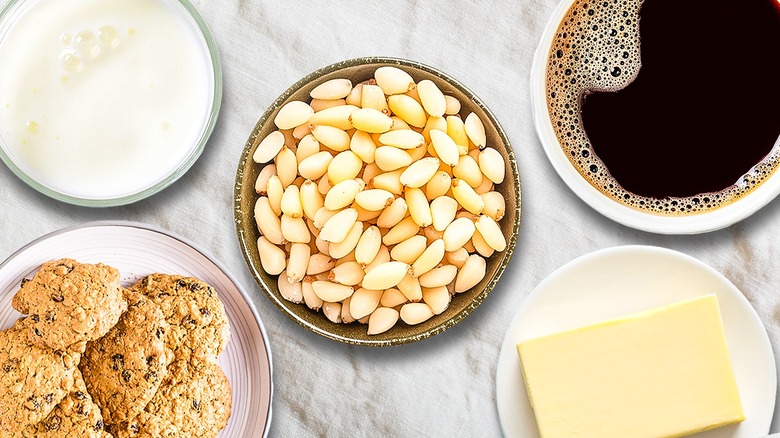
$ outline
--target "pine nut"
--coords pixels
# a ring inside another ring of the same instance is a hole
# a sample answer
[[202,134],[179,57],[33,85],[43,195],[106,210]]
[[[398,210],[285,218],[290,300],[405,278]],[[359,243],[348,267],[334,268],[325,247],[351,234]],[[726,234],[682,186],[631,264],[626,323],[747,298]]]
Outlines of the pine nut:
[[495,184],[499,184],[504,181],[505,173],[505,166],[503,157],[498,151],[492,148],[486,148],[479,153],[479,165],[483,174]]
[[418,277],[426,273],[437,266],[443,259],[445,255],[445,245],[443,239],[437,239],[431,243],[413,263],[410,273],[413,277]]
[[327,125],[313,125],[311,129],[312,135],[323,145],[337,152],[343,151],[349,149],[350,137],[346,130],[340,129],[340,128]]
[[392,288],[384,291],[380,300],[381,306],[386,307],[390,307],[392,308],[403,304],[409,301],[397,288]]
[[485,128],[480,118],[473,112],[466,117],[464,124],[466,133],[473,144],[480,149],[484,149],[486,145],[486,135]]
[[280,204],[281,212],[293,218],[300,218],[303,214],[303,209],[301,203],[300,192],[298,187],[294,185],[290,185],[283,193]]
[[502,232],[498,224],[490,216],[480,215],[479,219],[475,222],[476,228],[489,246],[495,250],[501,252],[506,248],[506,241]]
[[359,174],[363,167],[363,162],[355,153],[350,150],[346,150],[337,154],[331,161],[328,166],[327,175],[331,184],[335,185],[343,181],[353,179]]
[[399,312],[394,309],[385,307],[380,307],[370,314],[368,325],[368,329],[367,333],[370,335],[376,335],[387,331],[393,327],[397,322],[399,318]]
[[380,211],[392,205],[395,199],[394,195],[388,191],[381,189],[370,189],[368,190],[364,190],[358,193],[355,197],[355,202],[361,207],[367,210],[374,211]]
[[352,295],[354,291],[352,287],[328,281],[313,281],[312,286],[315,294],[321,299],[326,302],[338,302],[343,300]]
[[300,189],[300,201],[304,215],[309,219],[313,221],[318,210],[324,206],[324,199],[317,189],[317,185],[311,180],[305,180]]
[[393,245],[401,242],[418,233],[420,228],[418,224],[410,217],[407,217],[389,230],[383,237],[383,243],[386,245]]
[[326,174],[329,165],[334,156],[326,151],[321,151],[310,156],[301,161],[301,162],[298,166],[298,173],[305,178],[311,180],[316,180]]
[[411,156],[405,151],[396,147],[386,146],[379,146],[375,152],[375,162],[380,169],[386,172],[393,171],[410,165],[413,161]]
[[461,179],[467,182],[471,187],[475,189],[481,185],[483,181],[483,174],[476,160],[475,160],[469,155],[461,155],[457,165],[453,167],[453,175],[457,178]]
[[264,166],[258,175],[255,184],[255,191],[259,194],[264,196],[267,192],[267,186],[268,180],[271,176],[276,174],[276,168],[275,164],[269,164]]
[[353,260],[334,267],[330,272],[328,279],[337,283],[349,286],[354,286],[360,284],[364,276],[364,272],[361,265]]
[[380,229],[376,226],[369,226],[362,234],[355,248],[355,260],[362,265],[365,266],[372,262],[376,257],[382,245]]
[[381,112],[386,115],[389,113],[385,95],[381,87],[374,85],[364,85],[361,94],[360,106],[363,108],[370,108]]
[[441,161],[449,166],[457,165],[459,157],[458,148],[455,142],[447,133],[435,129],[430,131],[432,147]]
[[378,85],[386,95],[391,95],[405,93],[414,88],[415,84],[411,76],[407,73],[399,68],[391,66],[384,66],[377,69],[374,74],[376,81],[376,85]]
[[453,179],[452,184],[452,193],[455,200],[468,211],[474,214],[480,214],[484,207],[484,203],[481,197],[475,192],[473,188],[464,181],[459,179]]
[[415,235],[395,245],[391,251],[391,259],[410,264],[414,263],[417,258],[421,256],[426,249],[427,245],[427,239],[423,236],[419,235]]
[[426,197],[430,200],[432,200],[440,196],[446,195],[450,191],[452,180],[452,176],[446,171],[442,170],[438,170],[431,179],[425,186]]
[[300,101],[291,101],[280,108],[274,119],[274,124],[281,130],[291,129],[308,122],[314,113],[314,111],[307,103]]
[[327,220],[321,229],[320,236],[323,240],[333,243],[337,243],[343,241],[355,223],[357,219],[358,212],[352,208],[347,208],[337,213]]
[[461,109],[461,105],[460,101],[452,96],[445,95],[446,105],[445,114],[450,115],[455,115],[459,113]]
[[423,107],[428,114],[435,117],[439,117],[443,116],[446,110],[447,102],[444,95],[435,83],[427,79],[420,81],[417,85],[417,91]]
[[363,223],[357,220],[350,229],[346,237],[340,242],[332,242],[329,246],[329,253],[331,257],[342,260],[354,250],[363,232]]
[[379,139],[380,144],[395,147],[402,149],[413,149],[425,144],[425,140],[422,134],[419,133],[410,129],[400,129],[387,132],[381,135]]
[[397,94],[388,97],[388,105],[390,110],[408,124],[414,127],[420,128],[424,128],[427,121],[427,116],[421,104],[413,98],[404,94]]
[[287,261],[286,270],[288,280],[292,283],[302,281],[307,272],[311,251],[309,245],[301,243],[293,243],[290,250],[290,254]]
[[407,273],[409,268],[408,264],[396,261],[390,261],[377,266],[366,274],[363,279],[362,286],[367,289],[378,290],[388,289],[397,286]]
[[270,275],[277,275],[285,270],[285,258],[286,256],[284,251],[272,243],[264,236],[260,236],[257,242],[258,252],[263,270]]
[[[451,252],[447,252],[445,256],[448,263],[455,266],[460,270],[469,256],[468,251],[464,248],[460,248]],[[475,231],[475,236],[477,233]]]
[[[400,180],[400,176],[403,172],[403,168],[392,172],[388,172],[377,175],[372,179],[372,185],[376,188],[383,189],[400,196],[403,192],[403,186]],[[387,147],[390,149],[395,149],[391,147]]]
[[328,320],[334,323],[342,323],[341,313],[342,303],[324,302],[322,306],[322,311]]
[[426,321],[435,315],[430,307],[425,303],[409,303],[402,306],[400,312],[400,317],[407,325],[415,325]]
[[435,230],[442,232],[446,229],[455,218],[459,205],[457,201],[449,196],[444,195],[436,198],[431,202],[432,224]]
[[314,275],[329,271],[335,266],[335,260],[331,256],[321,253],[317,253],[313,254],[309,257],[308,264],[306,271],[306,275]]
[[301,217],[295,218],[285,214],[283,214],[281,218],[281,229],[284,239],[289,242],[309,243],[311,239],[311,235],[305,222]]
[[[320,111],[337,106],[342,106],[346,105],[346,101],[343,99],[335,99],[331,100],[319,99],[312,99],[309,103],[312,108],[315,112],[315,114]],[[302,128],[308,128],[310,125],[300,125],[294,129],[292,134],[295,134],[295,130]],[[300,138],[299,136],[295,138]]]
[[378,227],[385,228],[392,228],[400,222],[406,217],[408,210],[408,205],[404,198],[395,198],[388,208],[387,206],[377,219],[376,224]]
[[274,131],[259,142],[253,154],[253,160],[257,163],[266,163],[272,160],[277,155],[284,145],[285,143],[284,135],[279,131]]
[[452,265],[445,265],[434,269],[419,277],[419,282],[422,287],[431,288],[448,285],[455,280],[458,271],[456,267]]
[[303,299],[305,303],[309,308],[313,310],[318,311],[322,308],[323,302],[319,297],[317,297],[313,290],[312,283],[314,280],[313,278],[308,276],[303,279],[302,285],[302,291]]
[[359,109],[357,106],[349,105],[339,105],[320,110],[314,113],[307,123],[308,125],[315,126],[327,126],[336,128],[345,131],[353,128],[353,126],[350,120],[352,114]]
[[502,219],[505,213],[505,201],[503,195],[500,193],[495,191],[491,191],[480,195],[483,200],[484,207],[482,213],[493,218],[496,222]]
[[278,176],[284,188],[292,184],[298,175],[297,167],[298,167],[297,159],[294,152],[285,145],[277,155],[275,161]]
[[362,108],[353,112],[350,117],[350,121],[353,127],[358,130],[370,133],[383,133],[389,131],[393,123],[391,118],[379,110],[372,108]]
[[485,259],[475,254],[468,257],[463,267],[458,272],[455,282],[455,292],[458,293],[465,292],[478,284],[485,277],[486,271],[486,264]]
[[267,238],[272,243],[276,245],[280,245],[284,243],[284,240],[281,229],[281,223],[279,218],[271,207],[267,197],[259,197],[256,203],[254,212],[257,227],[261,234]]
[[467,218],[456,218],[445,230],[442,237],[444,241],[446,251],[455,251],[459,248],[463,247],[472,237],[476,229],[473,221]]
[[325,208],[332,210],[338,210],[347,206],[353,203],[356,195],[364,188],[365,183],[359,179],[347,179],[349,180],[342,181],[332,187],[325,196],[324,203]]
[[332,79],[318,85],[310,91],[310,96],[314,99],[332,100],[337,99],[341,99],[347,96],[352,90],[352,84],[350,80],[346,79]]
[[[438,170],[440,164],[440,160],[432,157],[427,157],[414,162],[401,173],[400,177],[400,181],[405,187],[419,188],[427,184]],[[481,174],[478,166],[476,167],[477,173],[481,178]]]
[[406,274],[397,285],[398,290],[406,297],[408,301],[415,302],[422,300],[422,292],[420,283],[418,279],[408,274]]
[[469,140],[466,132],[464,123],[459,116],[446,116],[447,126],[447,133],[453,140],[457,146],[460,155],[465,155],[469,149]]
[[450,304],[451,296],[445,285],[440,287],[432,288],[422,288],[423,301],[429,306],[435,315],[438,315],[444,312]]
[[277,280],[277,284],[280,295],[286,300],[298,304],[303,301],[302,284],[301,282],[290,283],[284,271],[281,271]]
[[350,298],[350,313],[355,319],[360,319],[371,314],[379,305],[383,292],[380,290],[371,290],[363,288],[358,288]]
[[479,231],[475,231],[473,236],[471,242],[477,252],[484,257],[490,257],[496,251],[491,247],[490,247],[484,239]]

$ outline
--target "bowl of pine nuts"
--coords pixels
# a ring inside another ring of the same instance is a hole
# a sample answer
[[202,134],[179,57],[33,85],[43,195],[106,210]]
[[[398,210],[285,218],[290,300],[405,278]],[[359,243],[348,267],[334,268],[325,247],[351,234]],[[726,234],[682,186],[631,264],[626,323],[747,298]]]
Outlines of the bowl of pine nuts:
[[415,61],[374,57],[348,60],[317,70],[291,86],[262,115],[248,138],[239,163],[234,191],[234,213],[239,241],[249,269],[268,298],[297,323],[322,336],[353,345],[378,346],[398,345],[425,339],[452,327],[473,311],[489,294],[508,265],[518,237],[521,209],[520,180],[516,160],[505,133],[487,107],[469,89],[444,73]]

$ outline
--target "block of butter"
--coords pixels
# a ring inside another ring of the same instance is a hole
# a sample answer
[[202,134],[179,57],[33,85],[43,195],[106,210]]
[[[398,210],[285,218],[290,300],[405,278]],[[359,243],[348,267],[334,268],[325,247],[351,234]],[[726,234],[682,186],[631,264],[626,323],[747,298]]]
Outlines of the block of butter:
[[728,351],[716,295],[705,295],[650,310],[521,342],[517,346],[527,391],[542,438],[679,437],[742,421],[744,416]]

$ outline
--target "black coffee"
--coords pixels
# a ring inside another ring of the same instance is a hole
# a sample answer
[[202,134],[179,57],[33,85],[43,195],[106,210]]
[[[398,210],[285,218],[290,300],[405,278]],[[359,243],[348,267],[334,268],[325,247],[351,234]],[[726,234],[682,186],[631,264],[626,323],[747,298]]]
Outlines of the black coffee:
[[552,48],[548,68],[548,107],[560,142],[573,163],[592,184],[610,196],[635,207],[664,214],[686,214],[712,209],[734,200],[753,190],[778,167],[780,152],[774,150],[780,136],[780,4],[775,0],[675,0],[576,2],[559,29]]

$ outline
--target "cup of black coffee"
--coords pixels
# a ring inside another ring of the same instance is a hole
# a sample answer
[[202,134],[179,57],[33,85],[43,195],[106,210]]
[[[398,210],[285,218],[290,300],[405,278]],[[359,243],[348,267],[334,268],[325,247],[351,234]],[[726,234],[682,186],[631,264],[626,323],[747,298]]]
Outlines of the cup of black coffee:
[[564,0],[554,12],[535,55],[531,81],[535,124],[546,153],[562,179],[589,205],[617,222],[651,232],[679,234],[706,232],[726,227],[752,214],[780,194],[780,79],[780,56],[780,3],[776,0],[647,0]]

